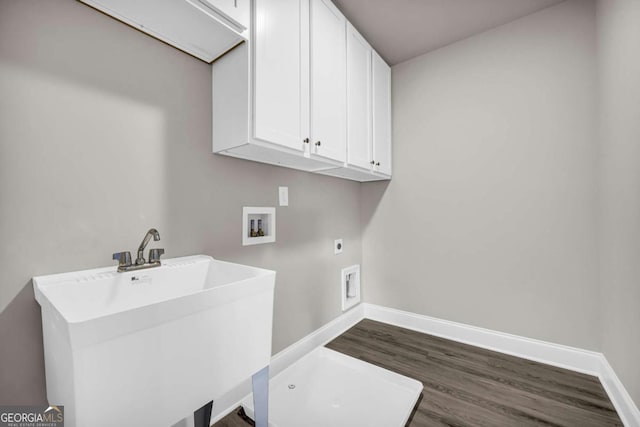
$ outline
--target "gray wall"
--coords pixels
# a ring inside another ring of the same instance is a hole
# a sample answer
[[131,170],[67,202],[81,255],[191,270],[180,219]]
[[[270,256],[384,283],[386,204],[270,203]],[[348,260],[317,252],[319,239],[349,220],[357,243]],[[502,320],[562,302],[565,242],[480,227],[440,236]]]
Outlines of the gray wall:
[[362,197],[363,231],[363,275],[367,302],[530,337],[590,349],[598,349],[600,340],[597,235],[596,110],[595,7],[593,1],[569,1],[393,67],[394,179],[389,183],[363,185]]
[[636,403],[640,405],[640,370],[637,365],[640,358],[640,143],[640,17],[640,2],[633,0],[600,0],[598,4],[598,23],[601,126],[600,130],[601,150],[601,278],[603,313],[602,350],[617,374]]
[[[30,280],[31,276],[111,265],[112,252],[135,249],[149,226],[158,227],[168,257],[202,253],[218,258],[277,270],[273,349],[275,353],[340,314],[339,269],[361,261],[359,184],[211,154],[211,67],[74,1],[0,0],[0,239],[0,264],[3,268],[0,285],[0,404],[23,404],[44,402],[44,375],[39,307],[34,301]],[[275,244],[241,247],[241,206],[277,206],[277,186],[289,185],[290,207],[277,208],[277,240]],[[333,256],[333,238],[345,238],[344,254]]]

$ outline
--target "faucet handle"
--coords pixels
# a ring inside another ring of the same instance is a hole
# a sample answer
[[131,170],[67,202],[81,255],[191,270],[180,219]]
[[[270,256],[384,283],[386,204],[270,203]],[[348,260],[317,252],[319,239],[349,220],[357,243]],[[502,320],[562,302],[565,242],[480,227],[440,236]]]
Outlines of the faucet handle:
[[118,252],[113,254],[112,257],[113,260],[118,260],[119,262],[119,267],[127,267],[132,265],[131,253],[127,251],[123,252]]
[[165,252],[165,250],[161,248],[154,248],[149,250],[149,263],[160,262],[160,258]]

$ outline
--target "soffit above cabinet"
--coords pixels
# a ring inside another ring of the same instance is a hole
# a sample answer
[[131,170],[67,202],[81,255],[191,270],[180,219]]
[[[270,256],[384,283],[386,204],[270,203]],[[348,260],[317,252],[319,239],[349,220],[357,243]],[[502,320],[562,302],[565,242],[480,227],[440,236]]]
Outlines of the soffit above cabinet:
[[80,0],[90,6],[126,24],[208,63],[213,61],[248,38],[250,0]]

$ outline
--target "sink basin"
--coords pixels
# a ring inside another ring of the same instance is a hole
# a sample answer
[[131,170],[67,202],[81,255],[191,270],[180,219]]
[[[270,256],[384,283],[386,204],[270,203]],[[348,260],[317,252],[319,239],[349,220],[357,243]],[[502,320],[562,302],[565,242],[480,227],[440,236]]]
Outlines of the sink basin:
[[37,277],[33,278],[35,297],[41,306],[48,400],[50,404],[65,405],[65,426],[161,426],[173,424],[212,400],[216,399],[270,363],[275,272],[221,261],[202,255],[163,260],[162,267],[118,274],[114,267]]

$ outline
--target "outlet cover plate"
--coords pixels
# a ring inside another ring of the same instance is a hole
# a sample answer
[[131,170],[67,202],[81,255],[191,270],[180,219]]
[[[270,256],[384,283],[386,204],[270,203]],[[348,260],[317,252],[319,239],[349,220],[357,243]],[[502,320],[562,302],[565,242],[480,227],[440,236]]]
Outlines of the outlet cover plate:
[[280,188],[279,186],[279,205],[282,206],[289,206],[288,188],[289,187],[285,187],[281,186]]
[[334,242],[334,254],[341,254],[343,251],[344,246],[343,244],[343,240],[341,239],[336,239]]

